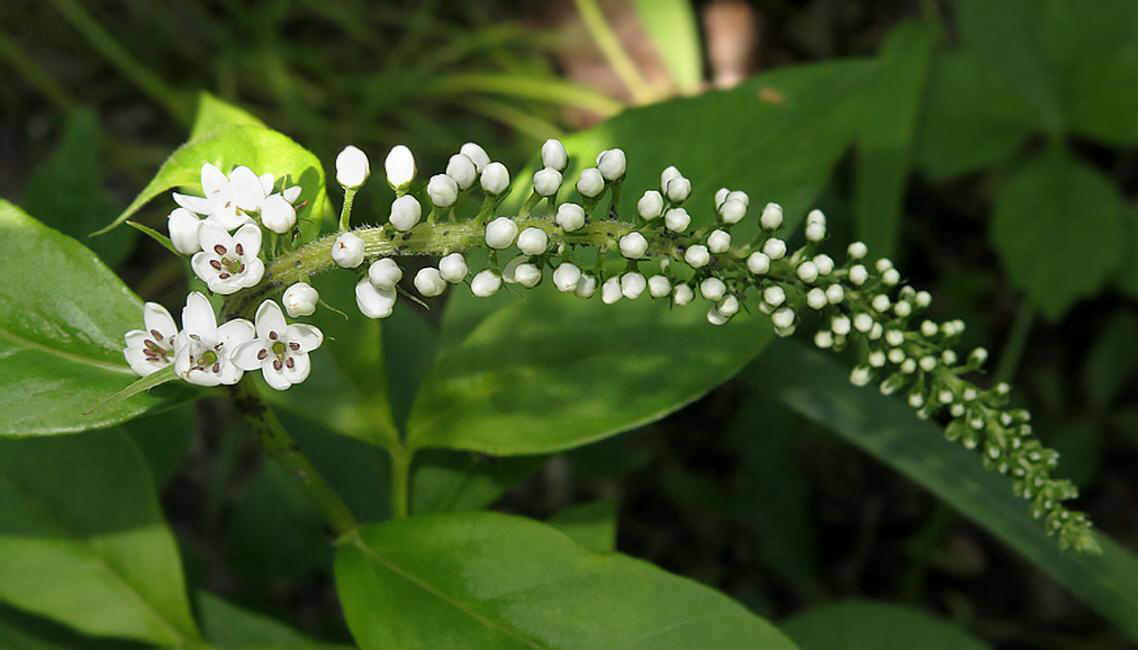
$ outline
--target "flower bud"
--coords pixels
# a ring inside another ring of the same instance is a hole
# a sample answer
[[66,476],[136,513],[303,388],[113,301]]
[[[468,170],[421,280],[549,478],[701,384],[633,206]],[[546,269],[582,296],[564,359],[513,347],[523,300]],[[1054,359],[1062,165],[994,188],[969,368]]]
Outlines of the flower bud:
[[709,307],[706,317],[709,323],[716,326],[721,326],[725,324],[730,320],[728,316],[720,312],[714,304],[713,306]]
[[456,183],[459,189],[466,190],[472,186],[477,177],[478,173],[474,163],[468,157],[460,153],[451,156],[448,162],[445,173]]
[[508,217],[503,216],[495,219],[488,223],[485,230],[485,240],[487,245],[493,249],[502,250],[508,248],[513,244],[518,232],[517,226],[513,220]]
[[346,189],[357,189],[362,186],[370,174],[370,167],[368,159],[365,153],[355,146],[348,146],[339,153],[336,159],[336,177],[339,184]]
[[570,292],[575,291],[581,278],[582,274],[580,268],[574,264],[567,262],[563,262],[554,270],[553,277],[553,284],[560,292]]
[[297,222],[295,207],[280,194],[271,194],[261,203],[261,219],[264,226],[275,233],[286,234],[290,232]]
[[364,259],[365,247],[364,241],[357,235],[351,232],[346,232],[339,235],[332,246],[331,255],[336,264],[343,268],[354,268],[359,266]]
[[843,287],[838,284],[833,284],[826,288],[826,296],[828,301],[833,305],[839,304],[843,301],[845,296]]
[[282,193],[283,198],[290,203],[295,205],[302,192],[302,188],[298,184],[284,189]]
[[368,270],[368,277],[371,283],[379,289],[392,290],[402,278],[403,274],[400,268],[393,258],[382,258],[372,263]]
[[722,207],[730,193],[727,187],[722,187],[717,190],[714,196],[714,204],[717,211]]
[[777,307],[782,305],[786,300],[786,295],[784,290],[778,286],[768,286],[763,290],[762,295],[763,302],[772,307]]
[[678,233],[684,232],[689,226],[691,222],[691,218],[688,212],[682,208],[671,208],[666,212],[664,217],[665,221],[665,227],[670,231]]
[[656,274],[647,279],[649,295],[654,298],[663,298],[670,295],[672,288],[671,281],[664,275]]
[[716,310],[721,314],[729,318],[737,314],[740,309],[740,305],[738,299],[735,295],[729,294],[721,299],[716,306]]
[[583,273],[578,281],[576,289],[574,293],[578,297],[586,299],[591,297],[595,292],[597,288],[597,280],[595,276],[589,273]]
[[398,231],[405,232],[409,231],[420,221],[422,209],[418,201],[414,196],[408,195],[404,195],[397,198],[392,202],[389,217],[389,221]]
[[413,154],[409,148],[403,145],[397,145],[391,149],[386,158],[384,164],[387,181],[390,186],[397,191],[407,188],[413,180],[416,174],[416,166]]
[[828,303],[825,292],[821,289],[816,287],[809,290],[806,295],[806,302],[809,307],[815,310],[820,310],[825,307]]
[[693,268],[697,269],[707,265],[710,261],[710,255],[706,246],[696,244],[692,246],[688,247],[684,254],[684,259],[687,264]]
[[626,168],[626,157],[624,151],[618,148],[601,152],[597,157],[596,161],[598,169],[605,180],[610,182],[618,180],[624,176]]
[[484,167],[481,173],[480,180],[480,184],[483,191],[490,195],[497,196],[505,192],[509,185],[510,180],[507,168],[501,162],[491,162]]
[[765,254],[761,252],[753,252],[748,256],[746,264],[749,271],[755,275],[762,275],[767,273],[770,268],[770,258]]
[[623,294],[621,290],[620,281],[617,277],[612,277],[604,282],[601,289],[602,302],[607,305],[616,303],[623,298]]
[[813,262],[808,260],[799,264],[796,270],[797,277],[803,282],[809,284],[815,282],[818,277],[818,270],[816,266]]
[[443,279],[452,284],[456,284],[462,282],[466,277],[468,273],[468,267],[462,254],[455,252],[447,255],[441,258],[439,264],[439,269],[440,275]]
[[445,292],[447,285],[446,281],[442,278],[439,270],[433,267],[424,267],[417,272],[413,282],[417,290],[425,297],[435,297],[441,295]]
[[520,233],[517,239],[517,245],[520,251],[528,255],[539,255],[545,252],[548,246],[548,236],[543,230],[533,227],[528,227]]
[[834,270],[834,262],[832,258],[825,254],[820,254],[812,258],[820,276],[828,275]]
[[825,330],[819,330],[814,337],[814,342],[817,347],[821,349],[826,349],[831,348],[834,344],[834,337],[831,331]]
[[605,181],[599,170],[595,168],[587,168],[581,171],[579,179],[576,185],[577,191],[583,196],[587,198],[594,198],[598,196],[603,192],[605,185]]
[[632,232],[622,236],[619,240],[619,248],[622,255],[629,259],[639,259],[643,257],[647,251],[648,247],[648,243],[645,237],[639,232]]
[[283,294],[281,302],[289,316],[293,318],[311,315],[315,312],[319,298],[318,291],[306,282],[297,282],[288,287]]
[[851,324],[850,320],[847,316],[842,315],[831,318],[830,328],[835,335],[844,336],[849,334],[851,330]]
[[573,232],[583,227],[585,220],[585,211],[580,205],[568,202],[559,205],[554,221],[566,232]]
[[628,299],[633,300],[639,297],[646,290],[647,282],[643,275],[637,272],[626,272],[621,277],[620,283],[622,295]]
[[672,179],[682,177],[682,175],[675,166],[668,166],[661,172],[660,181],[660,187],[662,192],[666,194],[667,192],[667,186]]
[[887,286],[896,286],[900,281],[900,277],[899,273],[896,269],[890,268],[883,272],[881,278],[883,283]]
[[168,216],[168,228],[172,244],[178,252],[187,255],[192,255],[200,250],[199,230],[201,222],[193,213],[186,209],[180,207],[173,210]]
[[850,268],[849,273],[849,281],[856,286],[860,286],[866,282],[868,278],[868,272],[865,266],[859,264]]
[[914,302],[916,306],[923,309],[928,307],[931,303],[932,298],[930,293],[926,291],[918,291],[914,297]]
[[855,315],[853,319],[853,323],[854,329],[862,333],[868,333],[873,328],[874,322],[872,316],[867,313],[862,312]]
[[739,190],[728,192],[724,202],[728,202],[733,201],[741,203],[745,208],[749,208],[749,197],[746,192]]
[[673,289],[672,294],[673,304],[680,306],[684,306],[690,303],[694,298],[694,292],[689,285],[681,283],[676,285]]
[[513,276],[516,283],[526,288],[534,288],[539,284],[542,278],[542,272],[534,263],[524,262],[515,266]]
[[745,217],[747,208],[741,201],[737,201],[731,200],[724,203],[719,207],[718,212],[721,219],[725,224],[731,225],[739,223]]
[[762,252],[772,261],[778,260],[782,258],[786,255],[787,249],[785,242],[777,238],[770,238],[765,241],[762,248]]
[[726,286],[724,282],[715,276],[704,279],[700,285],[700,293],[703,298],[715,302],[721,300],[726,293]]
[[446,174],[438,174],[431,177],[427,186],[427,193],[433,205],[440,208],[448,208],[454,205],[457,200],[459,191],[459,187],[455,180]]
[[852,260],[859,260],[865,258],[868,253],[868,247],[862,242],[858,241],[850,244],[847,249],[847,255]]
[[769,231],[777,229],[783,224],[784,217],[782,207],[777,203],[768,203],[764,208],[760,217],[760,224],[763,229]]
[[662,195],[658,192],[654,190],[648,190],[642,195],[637,204],[637,212],[641,218],[647,221],[653,220],[661,216],[663,212],[664,203]]
[[544,167],[563,172],[567,166],[568,162],[568,155],[564,146],[558,139],[548,139],[543,144],[541,148],[541,156]]
[[795,322],[795,312],[788,308],[783,308],[774,312],[771,317],[772,321],[776,328],[787,329],[793,326]]
[[472,278],[471,285],[472,294],[477,297],[489,297],[498,292],[502,284],[502,277],[492,270],[486,269],[478,273]]
[[548,197],[556,195],[562,182],[562,174],[555,169],[547,167],[536,172],[533,177],[533,189],[539,196]]
[[816,243],[821,241],[825,238],[826,232],[826,225],[819,223],[810,223],[806,225],[805,234],[807,241]]
[[474,165],[477,172],[481,173],[486,166],[491,163],[489,157],[485,150],[479,145],[473,142],[469,142],[462,145],[460,149],[460,153],[466,156]]
[[879,313],[883,313],[889,310],[891,306],[891,301],[888,295],[882,294],[877,294],[872,298],[871,303],[872,308]]
[[730,249],[731,241],[731,235],[727,232],[720,229],[715,229],[708,237],[707,244],[710,252],[717,254],[725,253]]
[[355,293],[357,306],[363,315],[372,319],[386,318],[391,315],[397,296],[395,289],[378,289],[365,277],[356,284]]
[[691,184],[690,180],[682,176],[678,176],[669,180],[664,193],[671,202],[677,204],[684,202],[689,196],[691,192]]

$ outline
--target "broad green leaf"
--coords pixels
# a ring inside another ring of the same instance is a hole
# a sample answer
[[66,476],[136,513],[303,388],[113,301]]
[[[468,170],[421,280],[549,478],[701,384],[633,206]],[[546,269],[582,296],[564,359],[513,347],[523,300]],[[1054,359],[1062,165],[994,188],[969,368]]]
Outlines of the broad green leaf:
[[1103,409],[1110,405],[1138,369],[1138,355],[1133,354],[1135,341],[1138,341],[1138,318],[1132,312],[1119,312],[1112,317],[1094,341],[1085,359],[1083,370],[1083,382],[1089,402],[1097,409]]
[[1030,300],[1053,320],[1061,317],[1074,302],[1097,292],[1120,263],[1122,254],[1122,204],[1116,188],[1100,172],[1060,150],[1053,150],[1028,162],[1003,182],[996,199],[991,238],[1005,265],[1012,283],[1026,292]]
[[617,538],[617,509],[614,501],[600,500],[568,507],[554,514],[546,523],[555,528],[587,548],[599,552],[610,552],[615,550]]
[[649,37],[658,55],[670,73],[675,85],[681,92],[690,93],[698,90],[702,81],[703,61],[699,24],[691,3],[687,0],[633,0],[642,27]]
[[209,592],[198,592],[196,600],[204,634],[209,642],[220,648],[250,650],[258,649],[269,650],[316,650],[342,647],[317,642],[267,616],[242,609]]
[[1123,261],[1114,278],[1114,283],[1121,292],[1133,298],[1138,298],[1138,208],[1132,205],[1127,205],[1123,211],[1122,224],[1122,233]]
[[133,649],[142,650],[147,647],[141,644],[83,636],[62,626],[43,618],[34,616],[0,604],[0,646],[6,650],[129,650]]
[[[46,224],[68,235],[82,240],[114,215],[113,198],[103,190],[100,157],[100,133],[96,115],[88,110],[80,110],[69,116],[58,145],[52,155],[33,172],[25,189],[23,204],[29,212]],[[124,230],[105,237],[84,241],[108,266],[115,267],[130,253],[137,239],[134,233]]]
[[188,453],[197,422],[193,405],[188,404],[153,415],[137,418],[124,423],[122,428],[133,440],[146,458],[156,485],[161,490],[177,474]]
[[178,645],[196,640],[199,636],[190,613],[177,546],[161,515],[154,486],[144,458],[128,437],[119,430],[88,435],[0,441],[0,601],[62,622],[90,635],[122,637],[166,645]]
[[882,396],[876,391],[849,385],[848,370],[832,360],[795,342],[782,342],[771,347],[742,375],[758,389],[841,437],[922,486],[1005,543],[1134,639],[1138,641],[1138,558],[1103,533],[1095,534],[1103,552],[1099,555],[1060,550],[1055,539],[1046,535],[1037,521],[1032,518],[1024,501],[1014,497],[1009,479],[983,468],[978,455],[944,439],[942,430],[933,423],[917,419],[901,400]]
[[0,436],[30,436],[79,431],[113,425],[192,393],[181,387],[166,387],[84,414],[139,378],[128,367],[123,356],[123,336],[128,330],[142,327],[142,302],[90,251],[76,241],[37,222],[10,203],[0,200],[0,240],[4,241],[8,253],[0,258],[0,413]]
[[592,552],[554,529],[537,522],[496,513],[482,512],[412,517],[365,527],[342,541],[336,553],[336,583],[348,625],[361,648],[438,648],[459,645],[465,648],[616,648],[661,650],[698,647],[715,648],[794,649],[794,645],[769,624],[716,591],[620,554]]
[[[156,197],[164,196],[169,191],[181,188],[191,193],[201,194],[200,177],[202,164],[209,162],[227,173],[237,165],[246,165],[259,174],[271,173],[277,178],[288,177],[303,188],[300,199],[306,205],[296,212],[303,242],[319,235],[322,220],[330,208],[324,185],[324,174],[319,161],[314,155],[283,134],[264,127],[245,125],[237,125],[214,130],[210,134],[182,145],[163,163],[156,175],[116,219],[95,234],[100,235],[119,225]],[[174,209],[175,205],[171,199],[163,209]]]
[[209,136],[215,132],[231,126],[252,126],[268,128],[263,122],[243,109],[218,98],[208,92],[201,92],[199,97],[198,107],[191,130],[189,141],[197,141]]
[[425,450],[416,454],[412,469],[410,503],[411,512],[415,514],[476,510],[488,507],[510,489],[531,475],[547,460],[548,456],[521,456],[498,458],[490,456],[445,450]]
[[852,600],[813,608],[792,617],[781,624],[780,628],[797,643],[802,650],[977,650],[985,650],[988,645],[972,637],[957,626],[914,608],[899,605]]
[[902,201],[909,171],[918,118],[923,106],[928,72],[933,55],[937,32],[924,25],[909,23],[895,29],[882,46],[875,76],[870,88],[863,128],[857,145],[858,157],[856,170],[855,213],[858,237],[880,256],[891,257],[895,255],[902,215]]

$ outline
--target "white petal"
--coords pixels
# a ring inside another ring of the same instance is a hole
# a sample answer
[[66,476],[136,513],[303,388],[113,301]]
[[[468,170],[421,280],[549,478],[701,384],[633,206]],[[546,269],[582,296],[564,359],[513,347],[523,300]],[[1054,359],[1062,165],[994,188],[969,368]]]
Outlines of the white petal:
[[253,212],[259,210],[261,201],[265,198],[265,193],[262,189],[260,182],[254,172],[246,166],[239,166],[231,172],[229,178],[231,195],[236,205],[244,211]]
[[222,255],[232,255],[234,248],[234,240],[226,231],[207,221],[199,227],[199,237],[201,245],[201,250],[211,254]]
[[261,339],[255,339],[237,345],[230,353],[230,361],[239,368],[246,371],[252,371],[261,367],[263,361],[258,357],[266,348],[265,341]]
[[254,286],[259,283],[264,273],[265,268],[262,259],[255,258],[246,262],[246,269],[244,273],[234,278],[240,288],[245,288]]
[[250,217],[243,213],[238,213],[235,205],[231,204],[213,205],[209,216],[206,221],[228,232],[252,221]]
[[176,350],[174,365],[175,373],[181,377],[186,378],[190,368],[190,351],[193,344],[186,339],[185,336],[179,336],[179,344]]
[[174,192],[172,197],[176,203],[183,208],[199,215],[206,215],[210,214],[211,208],[211,203],[207,198],[181,194]]
[[277,390],[286,390],[291,386],[291,382],[284,374],[284,369],[283,364],[280,370],[275,369],[273,362],[280,361],[274,357],[269,357],[264,360],[261,367],[264,378],[266,382],[271,387]]
[[202,251],[193,255],[191,259],[191,267],[197,277],[208,284],[216,279],[219,272],[210,265],[210,262],[219,259],[215,254]]
[[267,195],[272,193],[272,188],[275,180],[273,174],[269,173],[266,173],[259,176],[258,179],[263,193]]
[[296,185],[284,189],[282,193],[283,197],[290,203],[295,204],[302,192],[301,186]]
[[231,295],[245,287],[239,283],[239,276],[230,276],[229,278],[223,279],[218,275],[207,280],[207,286],[212,293],[223,295]]
[[204,294],[197,292],[191,292],[187,297],[187,301],[182,313],[182,319],[183,327],[188,335],[195,336],[202,341],[211,342],[217,339],[217,330],[216,317],[212,306]]
[[242,248],[240,255],[247,261],[258,256],[261,249],[262,241],[262,234],[259,227],[251,223],[247,223],[239,228],[232,238],[235,245],[240,244]]
[[140,376],[145,376],[161,368],[165,365],[150,360],[144,353],[145,346],[144,341],[151,337],[148,333],[141,330],[133,330],[126,333],[124,337],[126,345],[123,351],[126,360],[133,371]]
[[220,326],[217,331],[217,342],[222,344],[224,350],[231,352],[237,346],[253,340],[255,331],[253,323],[245,319],[238,318],[229,321]]
[[207,198],[215,194],[226,192],[229,186],[229,183],[223,172],[214,165],[210,163],[206,163],[202,165],[201,174],[201,185],[204,193]]
[[197,385],[210,387],[220,385],[221,379],[219,375],[212,372],[208,372],[199,369],[189,371],[183,378],[188,382]]
[[307,353],[319,348],[323,340],[323,335],[320,329],[312,325],[299,323],[287,326],[287,341],[298,343],[302,352]]
[[394,289],[376,289],[366,277],[358,282],[355,288],[357,306],[363,315],[372,319],[385,318],[391,315],[397,294]]
[[257,338],[271,340],[283,340],[287,334],[287,325],[281,309],[274,300],[266,300],[258,307],[255,317]]
[[176,323],[168,311],[160,304],[151,302],[147,302],[144,307],[144,321],[147,331],[156,331],[160,336],[156,337],[164,340],[155,342],[166,343],[172,346],[174,337],[176,336],[178,331]]
[[169,213],[167,226],[171,242],[179,253],[190,255],[200,250],[200,240],[199,233],[202,222],[196,214],[184,208],[178,208]]
[[218,378],[219,382],[224,385],[233,385],[238,383],[243,377],[244,371],[229,361],[222,359],[220,371]]
[[293,367],[289,369],[287,361],[283,370],[284,376],[293,384],[301,383],[309,376],[311,366],[309,355],[306,353],[288,355],[288,360],[292,361]]

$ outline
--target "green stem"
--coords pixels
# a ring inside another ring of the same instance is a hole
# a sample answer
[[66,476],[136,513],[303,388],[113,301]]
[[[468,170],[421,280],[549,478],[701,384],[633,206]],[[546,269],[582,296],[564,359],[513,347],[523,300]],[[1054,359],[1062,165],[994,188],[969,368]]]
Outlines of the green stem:
[[1024,299],[1017,310],[1011,331],[1006,342],[994,376],[996,382],[1007,382],[1011,380],[1017,369],[1032,329],[1035,318],[1035,308],[1031,301]]
[[354,200],[357,190],[350,188],[346,188],[341,212],[339,222],[339,227],[340,231],[347,231],[350,227],[350,217],[353,206]]
[[576,0],[576,5],[583,22],[599,48],[617,75],[629,90],[635,102],[639,104],[649,103],[654,99],[655,93],[626,52],[609,25],[596,0]]
[[345,503],[303,454],[295,441],[286,431],[274,413],[260,398],[255,387],[247,380],[232,388],[233,401],[251,429],[258,437],[265,451],[289,473],[297,479],[301,486],[324,514],[328,524],[338,536],[355,530],[358,525],[354,517]]
[[404,445],[389,447],[392,461],[391,470],[391,506],[393,517],[402,518],[407,516],[409,512],[409,489],[411,464],[414,456],[414,449]]

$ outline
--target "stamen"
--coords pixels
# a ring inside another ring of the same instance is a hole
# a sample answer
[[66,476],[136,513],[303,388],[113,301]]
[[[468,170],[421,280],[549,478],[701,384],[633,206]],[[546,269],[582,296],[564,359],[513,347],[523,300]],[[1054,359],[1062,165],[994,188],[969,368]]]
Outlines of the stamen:
[[270,331],[269,333],[269,337],[271,340],[275,340],[278,338],[278,334],[274,331]]
[[218,260],[210,260],[210,266],[216,270],[220,271],[222,269],[222,265],[220,261]]
[[162,341],[163,337],[160,332],[154,329],[150,329],[150,333],[156,341]]
[[268,356],[268,352],[264,349],[263,349],[258,352],[257,357],[258,360],[263,360]]
[[295,342],[291,342],[288,344],[290,349],[294,351],[298,351],[300,348],[299,344]]
[[218,277],[221,279],[228,279],[231,275],[227,272],[221,272]]
[[281,370],[283,365],[280,359],[274,359],[273,364],[273,368],[278,371],[280,371]]
[[220,362],[218,362],[213,365],[211,369],[215,374],[220,372],[221,366],[220,367]]
[[285,362],[285,364],[289,369],[293,369],[295,365],[293,357],[288,357]]
[[219,255],[225,255],[227,250],[224,246],[220,244],[216,244],[214,247],[214,251]]
[[235,251],[237,255],[242,256],[244,255],[243,251],[243,247],[241,243],[237,243],[235,246]]

